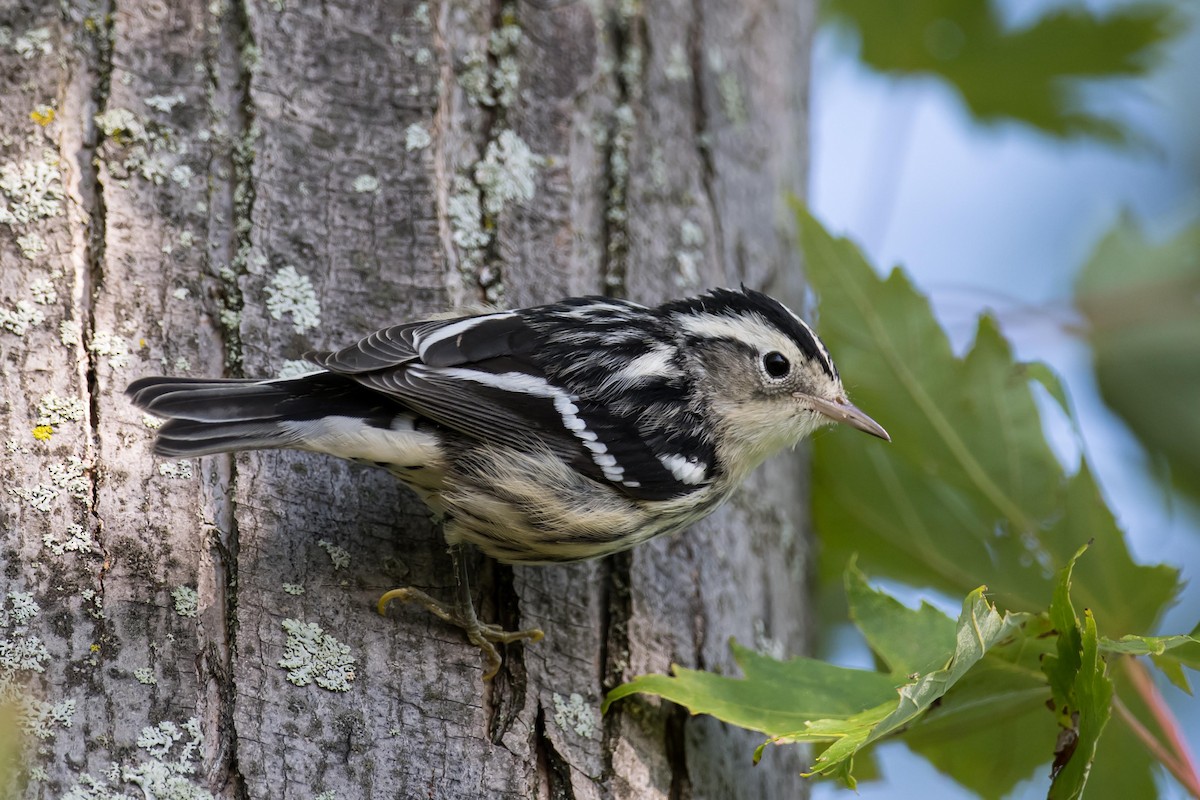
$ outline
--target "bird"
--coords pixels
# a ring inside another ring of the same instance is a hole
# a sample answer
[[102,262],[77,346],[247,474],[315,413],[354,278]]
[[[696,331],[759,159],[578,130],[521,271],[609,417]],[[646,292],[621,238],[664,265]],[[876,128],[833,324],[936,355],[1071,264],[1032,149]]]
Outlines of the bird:
[[440,521],[456,573],[457,597],[446,603],[410,586],[390,590],[377,603],[381,615],[392,600],[415,602],[463,630],[486,660],[485,681],[495,675],[503,662],[495,645],[542,639],[541,630],[508,631],[477,618],[462,548],[472,546],[506,564],[553,564],[603,557],[682,530],[710,514],[768,457],[799,442],[822,426],[839,422],[890,442],[885,428],[850,402],[829,351],[807,323],[777,299],[743,285],[651,306],[606,296],[574,297],[528,308],[445,315],[385,327],[340,350],[306,353],[311,373],[275,379],[143,377],[125,390],[135,407],[166,420],[156,431],[154,453],[177,458],[277,448],[317,452],[385,468],[418,495]]

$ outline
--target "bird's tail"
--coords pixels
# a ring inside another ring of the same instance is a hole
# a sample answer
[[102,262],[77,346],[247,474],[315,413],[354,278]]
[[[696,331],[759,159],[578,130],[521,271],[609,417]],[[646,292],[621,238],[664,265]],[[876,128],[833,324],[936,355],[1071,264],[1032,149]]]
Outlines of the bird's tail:
[[286,402],[295,396],[286,382],[227,379],[199,379],[164,377],[148,377],[132,382],[125,391],[134,404],[150,414],[168,420],[158,429],[154,449],[157,454],[175,457],[188,457],[243,450],[285,448],[296,444],[295,433],[283,425],[289,419],[284,410]]
[[154,449],[157,454],[174,457],[189,457],[244,450],[283,448],[311,449],[313,434],[321,432],[321,422],[336,417],[351,418],[362,424],[386,427],[396,414],[396,406],[339,375],[322,371],[291,379],[262,380],[149,377],[132,382],[125,391],[135,405],[150,414],[168,420],[158,429]]

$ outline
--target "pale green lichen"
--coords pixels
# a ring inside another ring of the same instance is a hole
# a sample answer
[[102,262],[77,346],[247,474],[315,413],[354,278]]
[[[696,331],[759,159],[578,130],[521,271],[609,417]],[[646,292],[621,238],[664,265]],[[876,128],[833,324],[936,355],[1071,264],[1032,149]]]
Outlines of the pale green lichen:
[[[96,125],[106,138],[119,147],[125,148],[124,159],[118,163],[110,159],[109,170],[118,181],[132,173],[140,174],[142,178],[159,186],[169,180],[184,187],[189,186],[194,175],[192,168],[179,162],[187,150],[186,144],[177,137],[169,126],[156,122],[148,122],[129,109],[117,107],[109,109],[95,116]],[[161,106],[168,105],[173,96],[148,98]]]
[[45,513],[50,512],[58,495],[58,491],[54,487],[45,485],[37,485],[33,487],[9,487],[8,492],[16,497],[25,500],[32,509]]
[[717,89],[725,115],[736,127],[740,127],[748,121],[746,106],[740,82],[735,72],[727,68],[723,54],[719,51],[712,51],[708,57],[709,65],[717,77]]
[[149,138],[145,126],[141,120],[134,112],[126,108],[114,107],[95,115],[94,119],[97,126],[104,136],[122,145],[146,142]]
[[665,76],[672,82],[679,82],[688,80],[692,77],[691,67],[684,48],[680,43],[672,44],[664,71]]
[[451,223],[452,239],[457,247],[464,251],[464,257],[470,262],[473,251],[480,251],[490,243],[490,234],[484,229],[478,188],[465,177],[456,176],[453,186],[453,190],[449,198],[447,212]]
[[62,556],[69,552],[74,553],[92,553],[95,549],[94,544],[88,536],[82,525],[72,524],[67,527],[66,540],[60,540],[54,532],[46,532],[42,538],[43,546],[55,555]]
[[305,686],[315,682],[319,687],[332,691],[346,692],[355,678],[354,667],[355,661],[348,646],[325,634],[322,628],[316,624],[289,618],[282,622],[283,630],[288,634],[283,658],[278,662],[278,666],[288,670],[287,680],[298,686]]
[[[130,800],[135,796],[141,800],[213,800],[211,793],[195,784],[193,778],[203,746],[203,740],[198,720],[192,717],[181,729],[170,721],[161,722],[157,727],[144,727],[136,742],[137,746],[145,754],[137,764],[130,766],[115,765],[103,778],[98,779],[86,774],[79,777],[77,784],[63,796],[63,800]],[[189,738],[183,742],[185,732]],[[128,784],[128,790],[121,787]]]
[[48,465],[48,469],[53,484],[57,487],[62,489],[70,496],[78,500],[90,503],[92,495],[92,485],[86,474],[87,467],[82,460],[77,457],[71,456],[66,463]]
[[320,324],[320,306],[313,286],[308,277],[299,274],[293,266],[286,266],[277,272],[265,289],[267,296],[266,307],[272,318],[279,320],[286,314],[290,316],[294,330],[298,335]]
[[701,226],[689,220],[683,220],[680,227],[680,236],[681,244],[686,247],[696,248],[703,246],[705,239],[704,231]]
[[417,50],[414,56],[414,60],[418,65],[425,66],[432,62],[433,57],[431,51],[427,48],[422,47]]
[[160,428],[165,423],[164,419],[159,418],[146,414],[142,415],[142,422],[145,427],[154,430]]
[[554,720],[560,729],[569,729],[581,736],[588,739],[593,738],[597,730],[597,715],[591,707],[579,693],[573,693],[565,699],[557,693],[553,693],[552,698],[555,709]]
[[303,360],[285,360],[277,373],[277,377],[283,379],[288,379],[297,377],[314,372],[316,369],[315,365],[310,362]]
[[410,152],[423,149],[429,146],[432,142],[432,137],[424,127],[418,123],[414,123],[405,128],[405,144],[406,150]]
[[487,56],[480,52],[471,52],[465,57],[457,75],[458,83],[463,90],[469,102],[473,105],[481,105],[492,106],[495,101],[491,91]]
[[293,596],[299,596],[305,594],[305,589],[302,585],[285,582],[281,584],[281,589],[286,593]]
[[185,102],[185,96],[179,93],[168,95],[154,95],[144,99],[145,105],[160,112],[169,114],[175,106],[179,105]]
[[777,661],[782,661],[787,657],[786,646],[782,641],[767,634],[765,622],[761,619],[756,619],[753,626],[755,645],[755,649],[761,654],[769,657]]
[[[23,256],[31,260],[46,252],[48,248],[44,239],[41,235],[36,232],[30,232],[17,237],[16,242]],[[36,300],[36,291],[37,283],[34,287]]]
[[0,306],[0,328],[8,331],[18,336],[24,336],[29,330],[42,324],[45,320],[45,316],[42,311],[27,301],[23,300],[17,302],[15,306],[7,308]]
[[172,291],[172,296],[178,300],[187,300],[190,294],[190,290],[186,287],[178,287]]
[[423,2],[418,5],[414,11],[414,20],[420,25],[424,27],[430,27],[431,21],[429,10],[429,6],[427,2]]
[[681,248],[675,252],[675,257],[678,271],[675,277],[675,283],[681,289],[696,289],[700,284],[700,266],[703,262],[704,255],[702,249],[705,240],[703,228],[688,219],[681,222],[680,237]]
[[68,422],[81,420],[87,412],[87,406],[81,398],[64,398],[51,391],[42,396],[38,403],[36,424],[55,426]]
[[484,158],[475,165],[474,177],[483,194],[483,207],[489,214],[496,215],[511,201],[529,201],[535,193],[537,169],[543,162],[516,133],[510,130],[503,130],[494,141],[489,142]]
[[357,193],[378,193],[380,190],[380,182],[376,176],[368,174],[362,174],[355,178],[352,185],[353,190]]
[[21,225],[37,220],[57,216],[62,213],[63,191],[61,183],[61,163],[53,151],[45,150],[41,159],[0,165],[0,189],[6,198],[0,198],[0,222],[10,226]]
[[197,617],[198,607],[198,595],[196,591],[190,587],[185,585],[181,585],[172,589],[171,594],[174,601],[174,607],[177,614],[182,617],[193,618]]
[[173,167],[169,174],[170,180],[183,188],[189,187],[194,174],[193,170],[187,165],[181,164]]
[[519,62],[517,56],[518,48],[522,38],[521,28],[514,24],[504,24],[489,35],[489,49],[496,62],[496,66],[491,75],[492,102],[503,108],[508,108],[514,103],[518,95],[520,76]]
[[24,59],[28,60],[40,55],[49,55],[53,53],[53,48],[51,44],[51,32],[49,28],[40,27],[29,30],[14,40],[12,46],[14,51]]
[[129,344],[121,335],[106,331],[97,331],[94,335],[89,349],[98,356],[106,357],[109,366],[115,369],[121,369],[127,366],[129,362]]
[[138,682],[144,685],[157,685],[157,679],[152,668],[146,667],[140,667],[133,670],[133,676]]
[[336,570],[340,570],[349,566],[350,562],[350,555],[348,551],[334,544],[328,540],[323,539],[318,541],[317,545],[326,551]]
[[72,347],[79,343],[82,336],[82,328],[80,322],[74,319],[66,319],[59,323],[59,330],[60,340],[65,346]]
[[33,297],[35,302],[41,305],[50,305],[58,302],[58,295],[53,283],[49,280],[40,280],[34,282],[30,288],[30,292]]
[[30,683],[32,676],[43,672],[51,657],[43,641],[29,632],[29,625],[40,613],[41,609],[29,592],[11,592],[6,602],[0,600],[0,706],[9,706],[15,710],[17,723],[25,733],[43,740],[52,738],[58,728],[70,727],[75,710],[75,701],[68,699],[55,704],[39,699],[31,690]]

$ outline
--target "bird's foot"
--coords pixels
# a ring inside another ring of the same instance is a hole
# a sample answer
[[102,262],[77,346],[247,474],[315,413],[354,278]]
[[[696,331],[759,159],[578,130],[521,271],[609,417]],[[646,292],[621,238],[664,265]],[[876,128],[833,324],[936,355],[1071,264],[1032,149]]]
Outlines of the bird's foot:
[[488,666],[482,678],[490,681],[497,673],[503,662],[495,644],[508,644],[524,640],[533,643],[542,639],[545,634],[538,628],[516,631],[507,631],[497,624],[483,623],[479,620],[471,602],[450,604],[440,601],[423,591],[408,586],[391,590],[382,595],[377,604],[377,611],[385,616],[387,605],[394,600],[417,603],[442,620],[463,630],[470,641],[482,651]]

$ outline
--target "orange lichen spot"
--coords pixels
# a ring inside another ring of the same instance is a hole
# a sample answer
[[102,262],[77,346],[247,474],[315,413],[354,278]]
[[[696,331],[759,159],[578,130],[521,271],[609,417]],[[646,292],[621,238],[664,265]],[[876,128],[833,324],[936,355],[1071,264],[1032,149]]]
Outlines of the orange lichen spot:
[[49,425],[38,425],[32,429],[32,434],[35,439],[39,441],[45,441],[50,439],[53,433],[53,427]]
[[55,119],[56,111],[52,106],[40,105],[30,112],[30,118],[38,125],[44,127],[50,124]]

